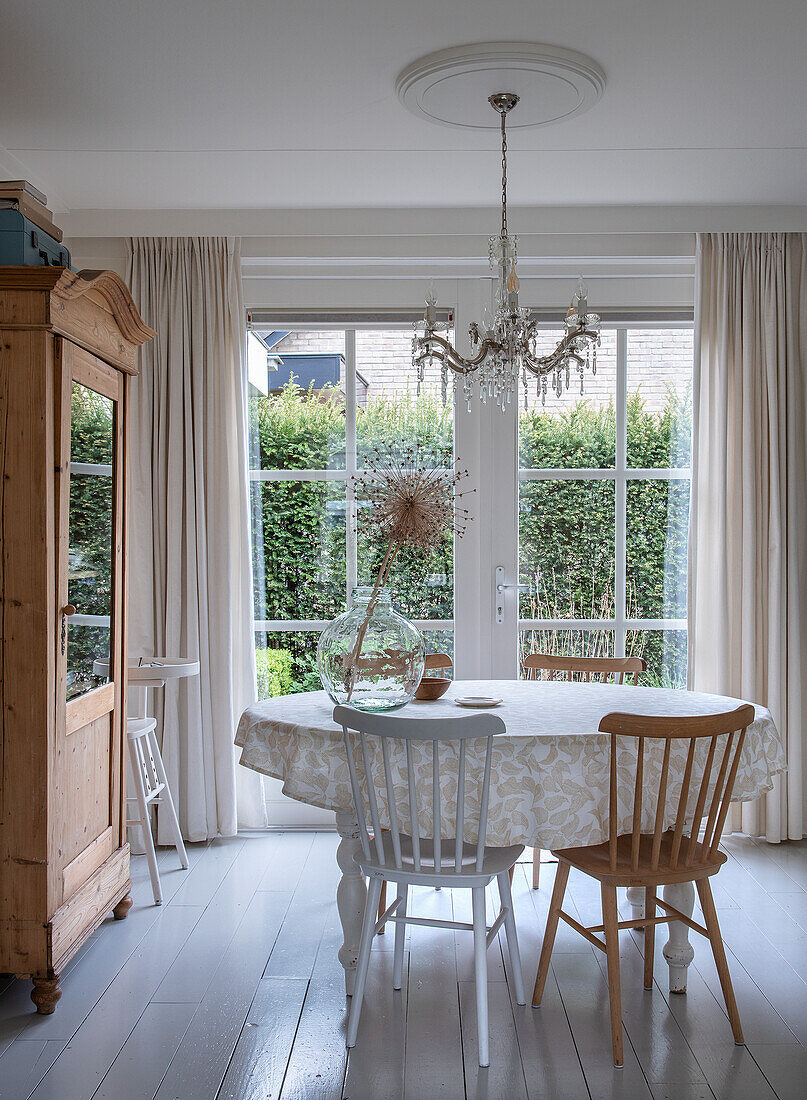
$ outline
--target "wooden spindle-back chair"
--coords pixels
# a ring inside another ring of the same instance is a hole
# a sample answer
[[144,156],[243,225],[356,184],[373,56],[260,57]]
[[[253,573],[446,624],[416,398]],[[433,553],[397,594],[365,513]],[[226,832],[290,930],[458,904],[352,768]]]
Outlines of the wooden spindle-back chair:
[[[377,928],[388,921],[395,922],[393,988],[401,989],[405,924],[466,929],[473,931],[479,1053],[480,1066],[489,1065],[489,1048],[486,952],[501,926],[505,927],[517,1003],[525,1001],[508,872],[523,851],[523,844],[499,848],[485,846],[494,735],[506,729],[500,717],[488,714],[422,719],[359,712],[349,707],[336,706],[333,721],[342,726],[351,787],[358,821],[362,852],[355,860],[369,881],[346,1044],[355,1046],[372,943]],[[473,924],[411,916],[406,911],[410,884],[472,889]],[[489,930],[485,922],[485,888],[496,877],[501,899],[501,911]],[[413,746],[420,756],[424,744],[431,767],[431,782],[418,792]],[[397,882],[397,897],[377,920],[376,911],[384,879]],[[456,810],[450,822],[445,816],[443,784],[456,793]],[[410,833],[401,831],[398,809],[408,814]],[[383,826],[375,777],[387,808]],[[427,836],[421,832],[420,816],[433,824]],[[472,820],[466,812],[469,804],[477,808]],[[473,741],[480,751],[466,751]]]
[[638,676],[647,670],[646,662],[641,657],[608,657],[562,656],[550,654],[533,653],[527,656],[523,663],[527,679],[538,679],[538,671],[546,673],[541,679],[555,680],[560,679],[571,681],[577,678],[584,682],[607,682],[611,676],[616,684],[624,684],[626,675],[632,675],[634,684],[638,682]]
[[[613,683],[624,684],[626,676],[633,676],[633,685],[637,684],[639,675],[645,672],[647,667],[646,662],[643,658],[633,656],[620,658],[613,657],[601,658],[581,656],[561,656],[552,654],[532,653],[525,658],[523,664],[526,679],[543,679],[547,680],[564,679],[570,682],[576,678],[584,682],[597,682],[604,683],[613,677]],[[532,888],[538,890],[540,883],[541,850],[535,847],[533,854]],[[545,674],[539,678],[538,672]]]
[[433,654],[426,654],[424,668],[424,672],[445,671],[453,668],[453,661],[449,655],[442,653],[435,653]]
[[[754,707],[746,704],[730,712],[694,717],[659,717],[614,713],[603,717],[598,730],[610,735],[608,840],[604,843],[555,851],[559,862],[534,989],[533,1006],[540,1006],[559,918],[565,921],[606,954],[609,988],[614,1065],[623,1063],[618,930],[644,927],[644,987],[652,989],[655,924],[679,920],[710,940],[736,1044],[744,1041],[709,881],[727,859],[719,849],[748,725],[754,721]],[[572,866],[601,881],[603,925],[585,928],[561,909],[569,873]],[[696,884],[705,921],[705,928],[657,896],[658,886],[691,881]],[[644,918],[618,922],[616,888],[622,886],[644,886],[646,899]],[[679,746],[686,751],[677,798],[678,776],[671,777],[671,762]],[[631,780],[625,792],[625,759],[635,751]],[[629,812],[630,830],[619,831],[620,807]],[[658,768],[658,783],[647,783],[644,771]],[[652,832],[643,831],[643,821],[652,821]],[[658,905],[666,914],[655,916]],[[604,932],[604,942],[595,934]]]

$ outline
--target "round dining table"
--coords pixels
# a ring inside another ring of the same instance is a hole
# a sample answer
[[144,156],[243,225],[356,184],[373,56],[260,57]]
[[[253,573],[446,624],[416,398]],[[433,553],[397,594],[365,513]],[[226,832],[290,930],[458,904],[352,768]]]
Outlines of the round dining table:
[[[457,698],[484,695],[502,700],[495,710],[507,728],[494,739],[486,843],[496,845],[520,844],[548,850],[603,842],[608,837],[609,735],[598,732],[600,720],[608,713],[623,712],[651,715],[697,715],[732,710],[743,704],[739,699],[680,690],[612,684],[516,680],[454,681],[442,700],[412,703],[392,713],[418,719],[458,715]],[[336,857],[342,875],[337,892],[337,904],[345,940],[338,956],[345,972],[347,994],[352,992],[367,887],[353,857],[360,851],[360,834],[351,795],[342,729],[332,721],[333,704],[324,690],[272,698],[249,706],[240,719],[235,740],[241,748],[241,764],[282,781],[284,793],[293,799],[335,812],[340,842]],[[757,705],[754,723],[748,727],[733,794],[735,801],[753,800],[773,787],[773,777],[786,769],[784,748],[769,711]],[[671,991],[684,993],[693,952],[684,922],[671,922],[663,952],[668,965]],[[689,917],[694,909],[694,887],[689,883],[664,886],[664,900]],[[627,893],[636,917],[640,916],[644,890],[634,887]],[[671,787],[684,766],[684,754],[670,762]],[[451,791],[441,787],[445,821],[451,821]],[[646,763],[646,782],[653,776]]]

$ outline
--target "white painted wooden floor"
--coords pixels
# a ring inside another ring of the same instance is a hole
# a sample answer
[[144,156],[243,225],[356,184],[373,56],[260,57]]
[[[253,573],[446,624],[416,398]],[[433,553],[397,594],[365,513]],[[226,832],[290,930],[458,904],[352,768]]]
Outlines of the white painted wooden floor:
[[[153,907],[143,857],[134,858],[135,903],[126,922],[107,921],[64,973],[62,999],[50,1018],[35,1015],[27,982],[0,979],[0,1097],[42,1100],[214,1100],[433,1100],[550,1100],[617,1097],[667,1100],[803,1098],[807,1087],[807,842],[771,847],[735,836],[724,843],[731,859],[715,881],[715,893],[748,1046],[734,1047],[707,943],[693,934],[696,955],[686,996],[669,996],[659,934],[655,990],[642,990],[641,953],[630,933],[623,933],[623,1010],[627,1036],[624,1070],[612,1069],[604,957],[562,924],[542,1009],[514,1006],[499,945],[490,952],[491,1068],[481,1071],[476,1063],[471,941],[467,933],[420,928],[411,929],[404,990],[391,992],[391,934],[376,939],[358,1045],[348,1059],[344,1045],[345,1009],[343,974],[336,955],[341,939],[335,904],[337,836],[324,833],[250,834],[189,848],[190,871],[177,871],[174,852],[160,853],[166,904]],[[516,870],[515,900],[526,984],[530,990],[555,867],[544,866],[541,892],[529,890],[525,865]],[[470,919],[467,894],[421,890],[412,910]],[[599,923],[598,888],[573,873],[570,894],[582,920]]]

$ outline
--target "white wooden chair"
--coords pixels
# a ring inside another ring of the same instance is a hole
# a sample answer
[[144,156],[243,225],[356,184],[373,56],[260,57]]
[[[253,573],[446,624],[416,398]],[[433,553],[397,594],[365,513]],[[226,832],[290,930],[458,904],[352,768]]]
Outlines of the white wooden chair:
[[[449,670],[453,669],[453,662],[451,657],[444,653],[432,653],[425,655],[424,668],[424,674],[435,672],[442,672],[444,676]],[[379,902],[378,914],[379,920],[386,907],[386,880],[383,884]],[[383,926],[379,929],[379,934],[383,934],[384,930]],[[441,889],[438,885],[436,889]]]
[[162,904],[162,892],[151,826],[149,807],[154,803],[164,806],[182,868],[187,869],[189,864],[163,762],[155,736],[156,718],[127,718],[127,735],[131,775],[135,794],[126,798],[127,804],[137,806],[137,817],[127,820],[127,826],[140,825],[148,865],[155,904]]
[[[370,882],[361,935],[354,991],[347,1032],[347,1047],[355,1046],[372,944],[376,932],[386,921],[394,921],[393,989],[401,989],[405,924],[464,929],[473,931],[479,1059],[480,1066],[489,1066],[489,1042],[486,952],[504,924],[517,1004],[526,1004],[508,873],[524,850],[523,844],[499,848],[484,846],[488,812],[493,736],[506,728],[498,715],[482,714],[434,719],[422,719],[363,713],[342,705],[334,709],[334,721],[342,726],[352,791],[363,851],[355,860]],[[411,916],[407,912],[409,885],[471,888],[473,924]],[[390,825],[382,830],[374,782],[366,782],[366,804],[357,770],[354,740],[358,741],[361,770],[366,778],[374,775],[373,760],[380,761]],[[432,765],[431,791],[425,797],[416,790],[412,743],[429,742]],[[441,781],[452,780],[458,806],[449,838],[443,837]],[[466,775],[466,746],[469,739],[485,739],[484,767],[481,775]],[[496,877],[501,900],[501,910],[490,929],[485,926],[485,889]],[[401,741],[400,753],[405,750],[406,783],[393,782],[389,741]],[[466,842],[466,793],[473,783],[479,788],[470,795],[479,808],[475,839]],[[397,882],[397,897],[378,920],[377,908],[384,879]],[[398,807],[407,807],[412,829],[411,836],[399,830]],[[418,821],[419,811],[433,822],[432,836],[421,836]],[[459,742],[459,749],[445,743]]]

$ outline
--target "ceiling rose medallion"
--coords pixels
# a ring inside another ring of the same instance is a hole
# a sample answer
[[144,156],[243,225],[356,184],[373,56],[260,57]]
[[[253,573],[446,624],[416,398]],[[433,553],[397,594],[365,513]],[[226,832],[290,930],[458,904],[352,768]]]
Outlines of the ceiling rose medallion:
[[[585,369],[596,373],[596,350],[600,342],[600,317],[588,310],[587,291],[581,277],[564,322],[565,334],[551,353],[540,357],[536,350],[539,320],[518,303],[519,280],[516,272],[518,237],[509,235],[507,204],[507,117],[518,105],[516,128],[544,125],[569,118],[589,108],[600,97],[606,80],[597,63],[574,51],[528,43],[491,43],[439,51],[411,64],[399,77],[395,88],[403,104],[414,113],[440,124],[475,129],[500,128],[501,138],[502,177],[500,234],[489,238],[489,260],[497,275],[495,315],[468,326],[475,355],[463,357],[443,334],[451,326],[437,320],[435,295],[428,294],[423,322],[416,328],[411,356],[421,384],[427,365],[439,363],[446,397],[449,373],[461,383],[469,411],[475,383],[481,401],[491,398],[504,410],[512,399],[521,376],[526,401],[528,375],[537,378],[537,390],[544,402],[549,384],[558,396],[569,386],[573,366],[578,375],[582,394]],[[486,101],[488,105],[481,116],[478,107]]]

